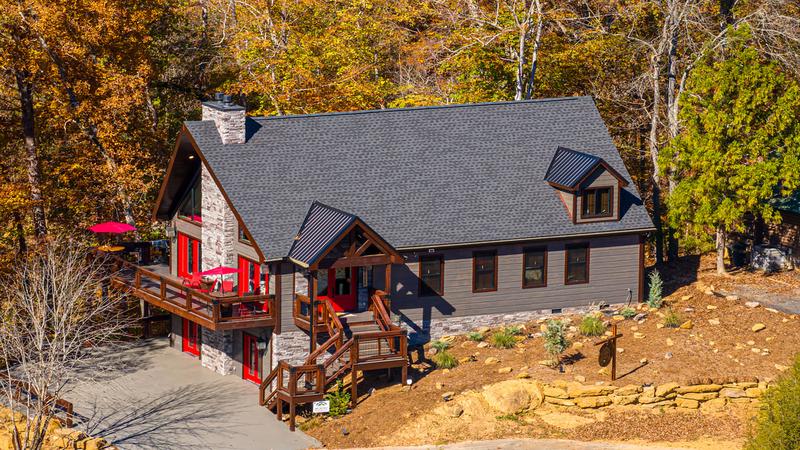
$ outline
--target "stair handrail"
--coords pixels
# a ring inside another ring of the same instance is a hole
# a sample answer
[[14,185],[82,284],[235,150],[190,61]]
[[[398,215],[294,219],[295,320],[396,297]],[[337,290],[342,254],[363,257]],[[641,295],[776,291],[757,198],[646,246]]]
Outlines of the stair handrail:
[[323,308],[322,315],[323,323],[326,327],[329,335],[333,336],[335,334],[343,335],[344,331],[344,327],[335,310],[329,298],[324,300],[322,304]]
[[338,332],[332,335],[331,335],[329,339],[321,345],[313,352],[306,358],[304,364],[308,365],[311,364],[315,364],[318,357],[329,350],[332,347],[334,347],[334,353],[336,349],[336,345],[341,343],[342,339],[342,332]]
[[352,359],[346,363],[330,376],[327,375],[327,369],[337,360],[348,353],[353,345],[354,339],[350,338],[341,346],[328,358],[322,363],[326,377],[325,382],[326,386],[338,378],[347,369],[352,368],[353,363]]
[[390,295],[382,291],[376,289],[370,297],[370,300],[373,306],[373,313],[375,320],[383,331],[387,331],[399,329],[399,327],[393,324],[391,321],[390,315],[386,308],[384,301],[384,297]]
[[[279,387],[279,383],[277,384],[275,389],[272,389],[272,383],[277,377],[281,369],[281,360],[279,363],[270,373],[259,385],[259,405],[264,406],[268,405],[271,400],[277,393]],[[269,389],[269,393],[267,393],[267,389]]]

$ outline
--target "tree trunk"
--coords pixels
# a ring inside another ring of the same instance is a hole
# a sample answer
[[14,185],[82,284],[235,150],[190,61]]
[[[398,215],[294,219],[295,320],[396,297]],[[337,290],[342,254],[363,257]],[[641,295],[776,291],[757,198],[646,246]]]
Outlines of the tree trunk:
[[515,85],[515,95],[514,100],[518,101],[523,99],[526,91],[525,82],[526,47],[526,43],[528,34],[527,26],[524,24],[519,24],[519,42],[517,58],[517,65]]
[[43,239],[47,234],[46,221],[41,189],[40,167],[35,138],[35,121],[33,101],[33,86],[30,80],[30,73],[26,70],[16,70],[15,74],[21,107],[21,121],[26,154],[26,168],[32,206],[32,216],[35,236],[39,239]]
[[21,214],[15,210],[12,215],[15,226],[15,231],[17,239],[18,245],[18,255],[24,255],[27,251],[27,244],[25,236],[23,222]]
[[531,99],[532,97],[535,86],[535,79],[538,63],[538,56],[543,26],[543,20],[541,6],[539,0],[534,0],[536,19],[536,28],[532,44],[531,67],[528,83],[525,95],[525,99]]
[[663,236],[663,231],[661,217],[660,192],[660,182],[658,156],[659,152],[658,147],[658,121],[660,105],[659,62],[658,56],[654,55],[651,59],[653,101],[651,115],[651,120],[649,140],[649,148],[651,159],[653,165],[652,186],[652,195],[654,224],[656,228],[655,236],[656,256],[656,262],[661,265],[664,261]]
[[[673,20],[671,24],[671,34],[669,44],[667,67],[667,102],[666,107],[669,138],[671,141],[677,137],[679,133],[678,110],[679,112],[678,104],[677,85],[676,81],[677,75],[677,52],[679,37],[679,24],[674,23],[675,14],[671,14],[669,20]],[[668,252],[668,260],[673,261],[677,260],[679,251],[679,244],[674,231],[670,226],[667,230]],[[675,185],[672,173],[668,173],[668,191],[671,195]]]
[[716,268],[717,274],[721,275],[727,273],[726,271],[724,257],[725,253],[726,233],[722,227],[718,227],[716,233]]

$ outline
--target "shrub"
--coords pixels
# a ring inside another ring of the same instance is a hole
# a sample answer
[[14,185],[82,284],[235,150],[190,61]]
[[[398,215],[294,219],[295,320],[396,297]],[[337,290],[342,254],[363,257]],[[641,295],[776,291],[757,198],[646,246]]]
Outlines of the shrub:
[[440,340],[439,340],[432,342],[431,347],[437,350],[437,352],[443,352],[450,348],[450,344],[451,343]]
[[790,371],[786,372],[776,385],[767,390],[762,400],[755,428],[748,441],[746,448],[750,450],[763,449],[796,449],[800,448],[800,398],[800,355],[798,355]]
[[635,308],[629,307],[624,307],[620,312],[621,315],[626,319],[631,319],[636,316],[637,312]]
[[516,342],[515,336],[509,331],[510,330],[506,328],[495,332],[491,335],[491,343],[493,347],[503,349],[509,349],[515,346]]
[[505,331],[510,334],[514,336],[517,336],[522,334],[522,327],[518,326],[510,326],[505,328]]
[[469,332],[467,336],[469,340],[476,342],[479,342],[484,340],[484,334],[479,332]]
[[670,328],[677,328],[682,324],[682,320],[680,316],[672,310],[670,308],[665,314],[663,321],[664,326]]
[[546,351],[557,361],[560,359],[560,355],[568,348],[569,342],[566,337],[565,329],[565,325],[562,321],[554,320],[549,320],[547,323],[546,329],[543,335],[544,339],[544,346]]
[[349,391],[345,389],[342,379],[338,379],[334,390],[326,395],[326,398],[330,403],[329,415],[333,417],[338,417],[346,414],[351,398]]
[[458,361],[455,356],[446,350],[442,350],[433,356],[433,362],[436,364],[437,368],[444,369],[452,369],[458,365]]
[[584,316],[579,326],[580,333],[586,336],[598,336],[602,335],[605,331],[606,327],[602,320],[594,314],[588,314]]
[[653,270],[649,275],[649,292],[647,302],[646,302],[649,307],[657,309],[661,307],[663,302],[662,296],[663,292],[663,282],[659,273],[658,270]]

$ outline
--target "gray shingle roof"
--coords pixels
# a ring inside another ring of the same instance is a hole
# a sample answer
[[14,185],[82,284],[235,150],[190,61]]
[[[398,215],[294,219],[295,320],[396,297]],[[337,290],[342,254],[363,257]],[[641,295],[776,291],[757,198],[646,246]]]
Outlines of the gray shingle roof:
[[558,147],[551,161],[544,180],[559,185],[572,188],[603,160],[599,157],[585,153],[576,151],[562,147]]
[[357,218],[353,215],[314,201],[305,218],[287,256],[296,261],[309,265],[315,261]]
[[627,179],[631,179],[590,96],[540,100],[247,119],[247,143],[223,145],[212,121],[186,122],[186,126],[267,259],[287,257],[299,227],[312,203],[316,200],[357,215],[396,248],[429,247],[450,244],[516,240],[580,234],[653,229],[651,221],[632,183],[623,189],[620,222],[573,224],[555,190],[543,178],[558,145],[600,157]]

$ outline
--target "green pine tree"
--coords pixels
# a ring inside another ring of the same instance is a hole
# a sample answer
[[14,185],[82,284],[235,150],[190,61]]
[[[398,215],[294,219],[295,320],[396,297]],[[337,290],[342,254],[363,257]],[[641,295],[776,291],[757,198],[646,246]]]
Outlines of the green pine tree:
[[703,62],[695,69],[689,80],[680,113],[684,130],[662,153],[660,160],[663,173],[671,175],[677,184],[667,199],[669,222],[674,229],[695,236],[716,234],[717,272],[724,273],[724,251],[728,232],[741,230],[743,215],[749,212],[762,217],[769,223],[779,221],[780,217],[768,201],[776,195],[786,195],[797,189],[800,181],[800,100],[800,88],[778,65],[759,56],[756,49],[749,46],[749,31],[744,27],[731,33],[731,39],[723,54]]

